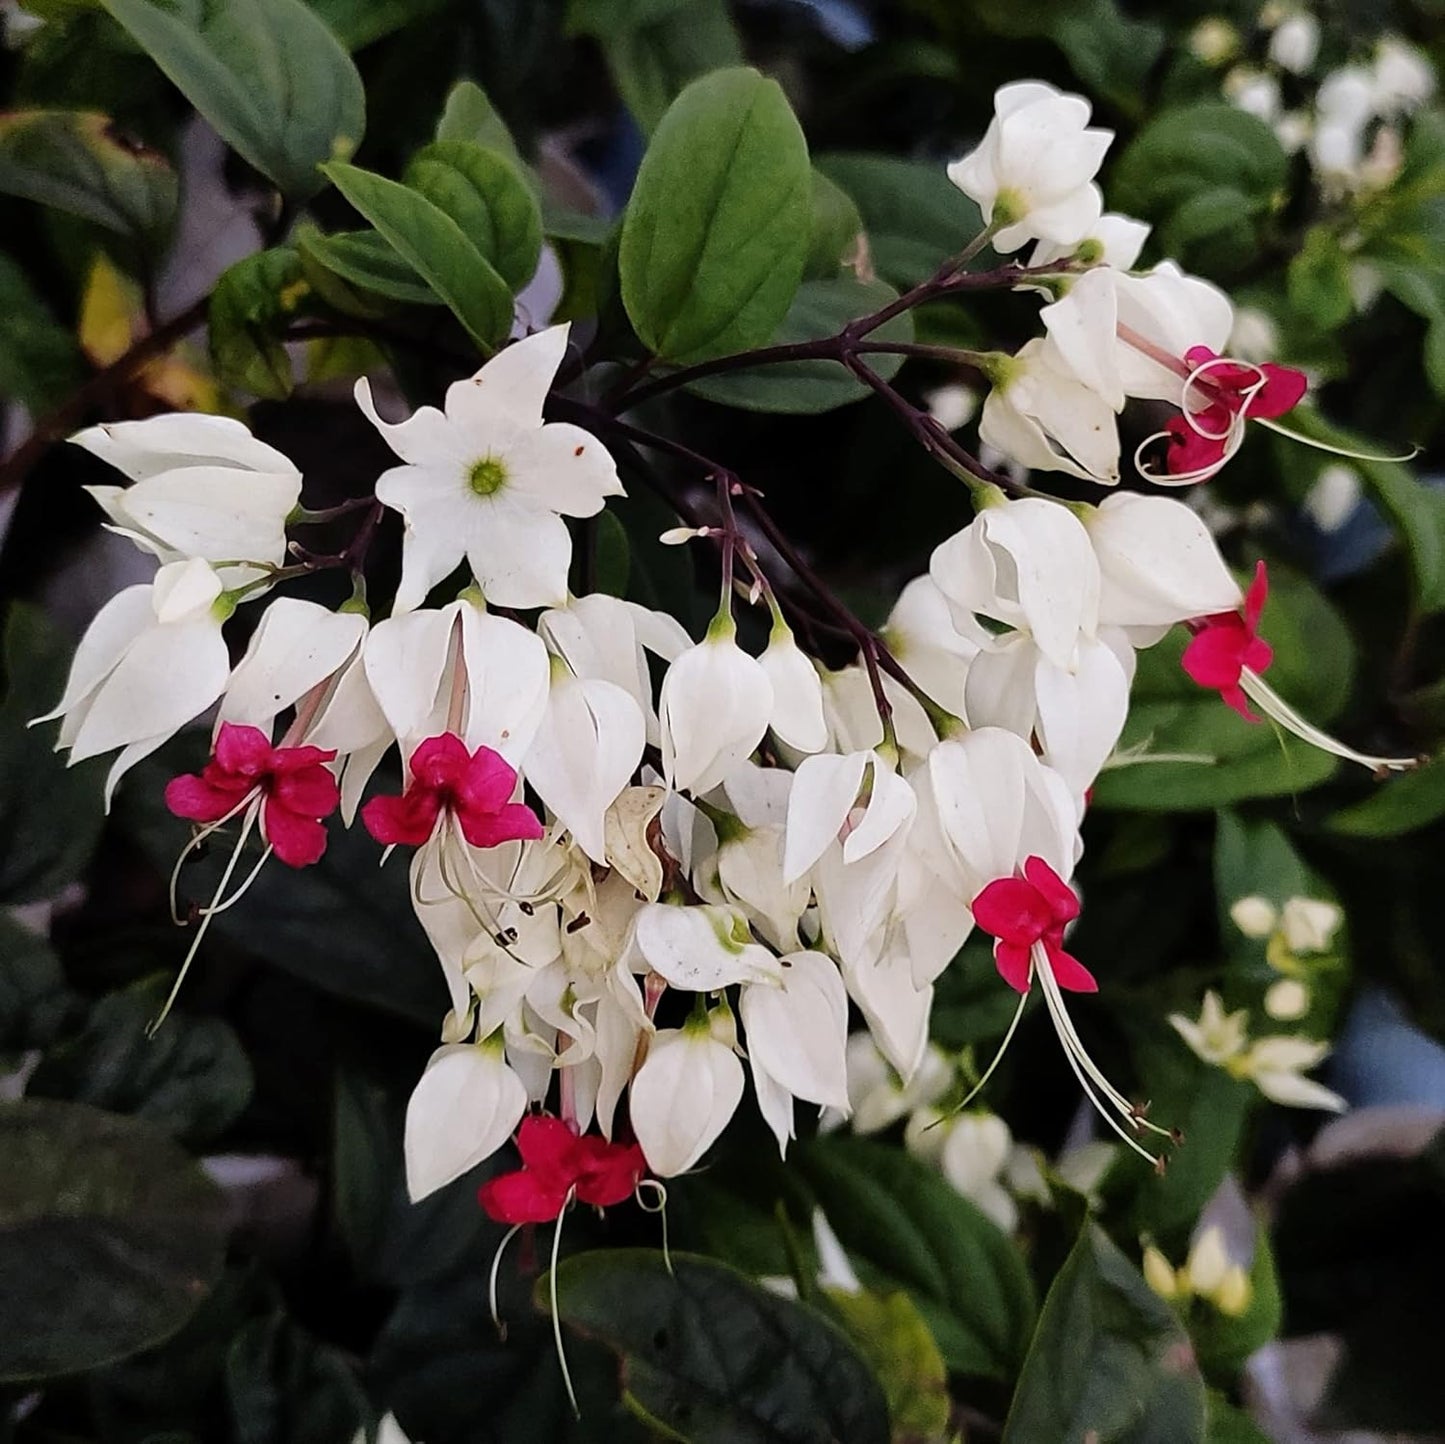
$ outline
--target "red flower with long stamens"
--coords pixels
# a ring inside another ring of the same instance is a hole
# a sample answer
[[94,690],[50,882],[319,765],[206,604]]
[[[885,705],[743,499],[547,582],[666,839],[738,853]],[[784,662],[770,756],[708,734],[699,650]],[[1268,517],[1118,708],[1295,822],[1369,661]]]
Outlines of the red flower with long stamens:
[[1171,475],[1185,476],[1215,468],[1229,455],[1240,417],[1274,419],[1290,411],[1304,396],[1308,383],[1305,374],[1297,370],[1270,363],[1255,366],[1228,361],[1206,346],[1194,346],[1186,354],[1185,360],[1196,369],[1204,367],[1198,384],[1212,393],[1214,399],[1205,407],[1174,417],[1165,428],[1169,438],[1165,470]]
[[977,925],[997,939],[994,950],[996,965],[1005,982],[1021,994],[1030,988],[1032,948],[1041,943],[1056,983],[1066,991],[1097,992],[1097,983],[1085,967],[1063,949],[1063,927],[1079,915],[1079,898],[1042,857],[1030,856],[1023,865],[1023,876],[1000,878],[988,884],[975,898],[971,907]]
[[524,1167],[489,1180],[479,1189],[479,1202],[486,1213],[496,1221],[512,1224],[549,1222],[559,1216],[571,1195],[583,1203],[605,1208],[621,1202],[631,1195],[647,1170],[642,1151],[636,1144],[612,1143],[597,1135],[578,1135],[562,1119],[533,1115],[523,1120],[515,1140]]
[[1210,615],[1191,625],[1195,633],[1181,657],[1181,665],[1190,678],[1202,686],[1219,690],[1222,700],[1248,721],[1254,722],[1259,720],[1250,710],[1240,681],[1244,669],[1260,675],[1272,664],[1273,654],[1270,644],[1258,636],[1258,623],[1269,592],[1266,564],[1260,561],[1241,610]]
[[339,806],[339,791],[335,778],[323,764],[334,760],[337,752],[309,746],[273,747],[262,731],[254,727],[225,723],[220,727],[212,758],[200,773],[178,776],[169,782],[164,793],[167,807],[174,815],[201,823],[216,823],[238,810],[253,795],[259,796],[261,832],[278,857],[292,867],[302,867],[318,861],[326,849],[327,835],[322,820]]
[[382,844],[426,844],[444,811],[455,817],[467,842],[476,848],[490,848],[510,840],[535,840],[543,837],[543,825],[528,806],[510,801],[516,787],[517,773],[496,751],[482,745],[472,754],[457,735],[447,733],[424,740],[411,756],[411,779],[404,794],[375,797],[362,810],[363,821],[371,835]]

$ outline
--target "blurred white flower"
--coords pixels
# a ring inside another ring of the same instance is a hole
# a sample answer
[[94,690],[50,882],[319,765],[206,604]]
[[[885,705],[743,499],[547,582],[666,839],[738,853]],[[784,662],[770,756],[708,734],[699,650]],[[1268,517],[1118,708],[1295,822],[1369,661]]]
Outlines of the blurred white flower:
[[1320,41],[1320,27],[1318,21],[1306,11],[1288,17],[1280,23],[1271,37],[1268,49],[1270,59],[1287,71],[1302,75],[1311,68],[1318,53]]

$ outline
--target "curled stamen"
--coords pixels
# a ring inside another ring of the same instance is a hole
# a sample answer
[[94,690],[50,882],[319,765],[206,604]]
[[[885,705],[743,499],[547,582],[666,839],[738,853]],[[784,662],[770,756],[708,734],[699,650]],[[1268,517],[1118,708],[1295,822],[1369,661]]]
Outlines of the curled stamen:
[[512,1239],[522,1228],[523,1224],[517,1223],[510,1228],[499,1243],[494,1253],[489,1272],[488,1295],[490,1315],[497,1330],[500,1341],[505,1342],[508,1334],[505,1322],[500,1315],[498,1299],[498,1281],[500,1264],[505,1250]]
[[[634,1197],[638,1207],[644,1212],[657,1214],[660,1218],[662,1233],[661,1247],[668,1274],[675,1276],[670,1250],[667,1213],[668,1192],[665,1185],[658,1179],[639,1179],[634,1190]],[[652,1202],[644,1202],[643,1189],[648,1189],[652,1196]]]
[[242,812],[256,800],[256,795],[252,793],[244,797],[227,813],[213,822],[206,824],[195,829],[192,836],[181,850],[170,875],[168,891],[169,907],[173,923],[179,927],[187,921],[180,914],[178,907],[178,887],[180,873],[187,858],[215,833]]

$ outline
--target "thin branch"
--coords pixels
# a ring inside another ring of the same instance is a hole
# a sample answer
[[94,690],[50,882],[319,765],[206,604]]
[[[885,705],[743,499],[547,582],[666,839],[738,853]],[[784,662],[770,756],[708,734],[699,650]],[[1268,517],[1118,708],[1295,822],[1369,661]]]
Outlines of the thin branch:
[[36,423],[32,432],[0,467],[0,496],[19,487],[53,444],[73,432],[110,393],[131,379],[153,360],[167,352],[205,320],[209,304],[208,295],[134,343],[122,356],[97,372],[58,406]]

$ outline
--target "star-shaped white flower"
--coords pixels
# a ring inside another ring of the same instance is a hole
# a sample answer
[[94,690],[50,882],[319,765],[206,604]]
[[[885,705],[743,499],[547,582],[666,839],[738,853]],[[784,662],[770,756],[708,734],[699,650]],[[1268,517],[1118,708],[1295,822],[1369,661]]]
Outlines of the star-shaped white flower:
[[357,381],[356,400],[405,464],[385,472],[377,483],[376,498],[402,515],[405,525],[402,578],[393,612],[410,612],[465,558],[489,603],[520,608],[564,605],[572,542],[562,516],[595,516],[609,495],[623,494],[612,457],[592,434],[568,423],[543,423],[543,404],[565,351],[569,326],[561,324],[508,346],[471,377],[448,388],[444,412],[424,405],[403,423],[389,424],[377,415],[367,380]]

